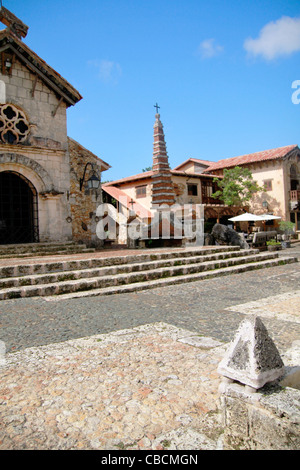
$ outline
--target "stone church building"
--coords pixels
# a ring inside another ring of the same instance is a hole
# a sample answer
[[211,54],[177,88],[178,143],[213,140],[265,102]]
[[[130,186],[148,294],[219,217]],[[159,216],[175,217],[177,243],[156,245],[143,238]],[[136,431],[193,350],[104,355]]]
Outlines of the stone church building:
[[[83,99],[79,92],[23,42],[29,27],[2,6],[0,10],[0,21],[7,27],[0,32],[0,244],[11,244],[76,240],[93,245],[98,241],[95,234],[96,216],[96,208],[101,200],[101,172],[110,169],[109,165],[67,135],[67,109]],[[95,182],[98,189],[86,189],[86,185]]]

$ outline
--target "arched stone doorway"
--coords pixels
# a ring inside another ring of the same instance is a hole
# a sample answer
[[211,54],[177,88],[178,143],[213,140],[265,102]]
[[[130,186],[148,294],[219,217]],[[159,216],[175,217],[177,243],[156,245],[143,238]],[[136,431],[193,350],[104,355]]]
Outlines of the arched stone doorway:
[[38,212],[37,191],[31,182],[21,174],[11,171],[0,172],[0,244],[14,244],[39,242],[38,229]]

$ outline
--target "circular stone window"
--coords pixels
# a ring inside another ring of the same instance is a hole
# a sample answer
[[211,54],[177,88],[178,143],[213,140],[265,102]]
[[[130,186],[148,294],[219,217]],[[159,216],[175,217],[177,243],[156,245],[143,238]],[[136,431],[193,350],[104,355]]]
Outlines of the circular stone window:
[[28,136],[30,129],[28,121],[24,112],[15,106],[11,104],[4,104],[0,106],[0,139],[3,143],[16,144],[23,142]]

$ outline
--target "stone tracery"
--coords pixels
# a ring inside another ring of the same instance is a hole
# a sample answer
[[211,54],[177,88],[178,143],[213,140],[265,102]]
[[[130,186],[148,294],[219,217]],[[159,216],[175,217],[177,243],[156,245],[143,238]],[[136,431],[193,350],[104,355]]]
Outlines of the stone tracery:
[[0,139],[3,143],[16,144],[20,143],[25,141],[28,136],[30,132],[30,128],[29,123],[25,114],[22,110],[11,104],[2,104],[0,107]]

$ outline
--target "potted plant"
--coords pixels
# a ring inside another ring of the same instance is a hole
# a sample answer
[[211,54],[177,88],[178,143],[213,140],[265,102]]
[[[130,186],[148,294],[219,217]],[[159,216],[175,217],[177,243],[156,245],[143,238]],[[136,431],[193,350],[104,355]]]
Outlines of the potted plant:
[[281,243],[276,241],[275,239],[272,239],[266,242],[268,250],[269,251],[275,251],[281,249]]
[[290,241],[292,232],[293,233],[295,225],[293,222],[287,221],[281,221],[279,225],[281,230],[284,232],[284,235],[282,235],[282,240],[281,244],[283,248],[289,248],[290,246]]

